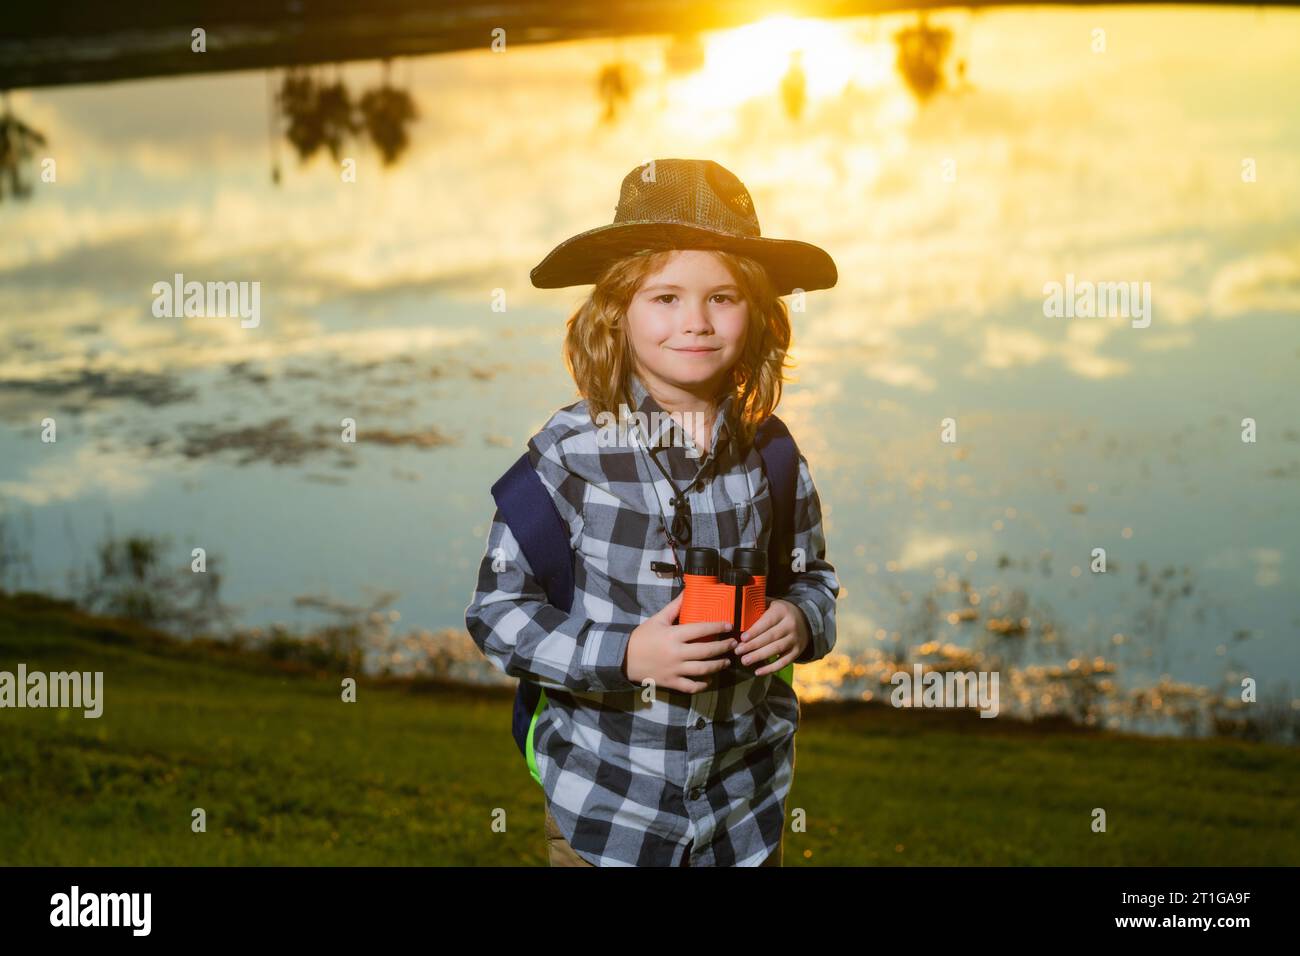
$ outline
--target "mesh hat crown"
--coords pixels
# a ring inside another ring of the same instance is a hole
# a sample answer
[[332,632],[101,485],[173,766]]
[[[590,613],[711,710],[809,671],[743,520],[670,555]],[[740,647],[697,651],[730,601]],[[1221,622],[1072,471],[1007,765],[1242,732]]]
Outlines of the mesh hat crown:
[[838,279],[836,266],[829,254],[817,246],[797,240],[762,237],[752,198],[743,183],[731,172],[712,160],[660,159],[632,170],[624,177],[613,222],[572,236],[553,248],[529,274],[534,287],[555,288],[595,283],[610,264],[640,251],[673,249],[703,249],[729,251],[753,258],[766,268],[779,295],[788,295],[796,289],[808,291],[833,287]]

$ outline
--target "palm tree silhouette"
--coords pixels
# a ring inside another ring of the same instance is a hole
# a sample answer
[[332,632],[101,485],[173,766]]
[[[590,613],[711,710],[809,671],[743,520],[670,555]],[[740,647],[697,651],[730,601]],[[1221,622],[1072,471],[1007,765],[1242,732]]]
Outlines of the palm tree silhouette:
[[382,85],[363,93],[359,103],[362,120],[372,142],[380,153],[385,166],[389,166],[396,162],[409,146],[409,136],[407,128],[411,122],[418,118],[418,111],[410,92],[393,87],[389,80],[389,61],[384,60],[384,79]]
[[[385,61],[384,79],[381,85],[365,92],[356,101],[340,76],[330,82],[318,79],[309,68],[291,68],[286,74],[274,99],[273,112],[287,120],[285,135],[304,164],[324,146],[336,163],[341,159],[346,143],[364,131],[379,152],[385,167],[394,164],[410,146],[408,127],[419,116],[415,101],[408,91],[393,86],[388,77],[388,61]],[[279,165],[273,156],[272,181],[279,183]]]
[[336,162],[340,159],[345,139],[359,131],[360,125],[354,117],[350,93],[340,78],[331,83],[320,82],[306,70],[291,69],[285,75],[277,101],[277,107],[288,120],[286,135],[302,162],[306,162],[324,145]]

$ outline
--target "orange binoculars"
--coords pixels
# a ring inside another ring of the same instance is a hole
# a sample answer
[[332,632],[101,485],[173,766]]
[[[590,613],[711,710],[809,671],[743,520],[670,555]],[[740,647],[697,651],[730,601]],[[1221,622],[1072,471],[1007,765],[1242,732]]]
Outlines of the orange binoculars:
[[[687,548],[685,566],[683,571],[685,586],[682,606],[678,616],[679,624],[724,621],[732,625],[726,633],[709,636],[703,640],[713,641],[735,636],[752,627],[766,610],[767,553],[759,549],[737,548],[731,567],[719,574],[719,554],[714,548]],[[733,661],[738,660],[733,652]]]

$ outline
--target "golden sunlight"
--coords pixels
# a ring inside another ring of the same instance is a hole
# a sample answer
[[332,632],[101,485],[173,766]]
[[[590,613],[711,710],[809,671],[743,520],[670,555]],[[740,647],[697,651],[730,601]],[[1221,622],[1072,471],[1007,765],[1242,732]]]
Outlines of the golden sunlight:
[[752,24],[706,36],[705,62],[701,70],[682,80],[680,92],[685,101],[702,106],[727,107],[754,97],[776,93],[792,70],[802,73],[805,91],[810,99],[840,93],[851,80],[860,85],[877,85],[889,79],[893,53],[887,44],[866,44],[856,40],[844,26],[823,20],[774,15]]

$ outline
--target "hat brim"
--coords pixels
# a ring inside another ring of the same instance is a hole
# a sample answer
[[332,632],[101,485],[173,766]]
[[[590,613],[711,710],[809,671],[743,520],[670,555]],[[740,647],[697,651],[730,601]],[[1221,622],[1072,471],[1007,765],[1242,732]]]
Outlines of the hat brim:
[[710,249],[734,252],[754,258],[766,267],[779,296],[789,295],[796,289],[808,291],[833,287],[839,279],[835,263],[826,251],[812,244],[796,240],[756,237],[740,237],[695,225],[648,220],[603,225],[573,236],[556,246],[530,273],[532,284],[539,288],[557,288],[595,283],[610,263],[647,249]]

